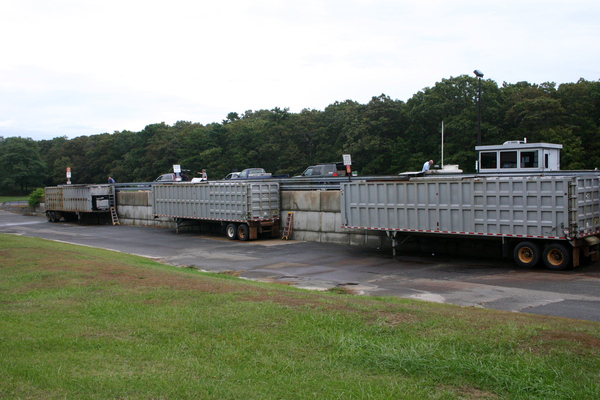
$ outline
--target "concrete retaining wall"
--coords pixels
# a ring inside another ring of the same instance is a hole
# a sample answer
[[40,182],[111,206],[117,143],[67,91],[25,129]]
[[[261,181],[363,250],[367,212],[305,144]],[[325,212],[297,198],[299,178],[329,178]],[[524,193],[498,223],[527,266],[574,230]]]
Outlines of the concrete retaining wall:
[[[391,246],[389,239],[380,232],[367,232],[363,230],[341,229],[340,191],[283,191],[281,195],[281,221],[280,228],[282,233],[289,212],[294,212],[293,227],[291,239],[306,241],[358,245],[365,245],[373,247]],[[135,192],[117,192],[117,211],[120,223],[126,225],[156,226],[174,229],[176,224],[169,217],[153,218],[152,213],[152,193],[148,191],[139,191]]]
[[117,192],[117,214],[119,218],[119,222],[124,225],[130,225],[153,226],[174,229],[175,225],[174,221],[170,218],[162,217],[154,218],[152,214],[152,192],[147,191]]
[[387,236],[381,236],[380,232],[373,233],[362,230],[350,230],[341,228],[340,191],[283,191],[281,195],[282,228],[289,212],[294,212],[292,239],[305,241],[372,246],[372,247],[380,247],[387,244]]

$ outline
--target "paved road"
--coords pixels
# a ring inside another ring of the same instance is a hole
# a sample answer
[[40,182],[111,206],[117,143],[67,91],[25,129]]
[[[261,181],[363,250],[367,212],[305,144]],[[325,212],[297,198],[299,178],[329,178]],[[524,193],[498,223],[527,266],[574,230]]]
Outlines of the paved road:
[[382,251],[360,247],[295,241],[263,240],[248,242],[230,241],[223,237],[194,233],[175,234],[174,230],[144,227],[103,225],[83,226],[67,223],[48,223],[44,217],[27,217],[0,210],[0,232],[44,238],[120,251],[150,257],[169,264],[196,267],[203,270],[218,272],[228,271],[243,278],[294,285],[298,287],[323,290],[334,287],[344,287],[358,294],[395,296],[486,308],[581,319],[600,322],[600,262],[570,271],[555,272],[544,269],[521,270],[510,261],[461,257],[442,257],[429,254],[404,255],[393,258],[390,251]]

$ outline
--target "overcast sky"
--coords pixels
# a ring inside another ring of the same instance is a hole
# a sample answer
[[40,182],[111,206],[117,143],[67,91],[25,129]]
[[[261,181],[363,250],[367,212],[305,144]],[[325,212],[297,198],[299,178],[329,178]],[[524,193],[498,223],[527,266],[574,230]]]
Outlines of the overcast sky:
[[321,110],[336,101],[353,100],[363,103],[382,93],[405,102],[417,92],[444,79],[481,70],[485,78],[498,82],[561,83],[600,79],[600,1],[596,0],[407,1],[401,0],[219,0],[209,1],[177,0],[0,0],[0,136],[30,137],[36,140],[87,135],[126,130],[139,131],[149,124],[164,122],[171,125],[180,120],[202,123],[221,122],[229,113],[282,107],[298,113],[304,108]]

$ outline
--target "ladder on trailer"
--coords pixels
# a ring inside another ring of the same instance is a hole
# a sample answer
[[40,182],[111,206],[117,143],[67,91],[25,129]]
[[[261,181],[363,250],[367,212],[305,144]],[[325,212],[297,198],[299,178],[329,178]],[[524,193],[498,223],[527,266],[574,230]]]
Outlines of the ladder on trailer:
[[111,189],[111,194],[109,194],[109,202],[112,225],[120,225],[120,224],[116,210],[115,192],[114,185]]
[[111,206],[110,209],[111,217],[113,226],[114,225],[120,225],[120,224],[115,208]]
[[288,212],[286,223],[285,222],[283,233],[282,240],[288,240],[291,236],[292,232],[293,220],[293,212]]

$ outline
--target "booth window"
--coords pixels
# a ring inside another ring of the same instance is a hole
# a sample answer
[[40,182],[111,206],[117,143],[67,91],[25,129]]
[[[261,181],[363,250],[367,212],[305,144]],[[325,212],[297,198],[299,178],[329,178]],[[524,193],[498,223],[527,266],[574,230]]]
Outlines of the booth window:
[[538,166],[538,151],[523,151],[520,153],[521,159],[521,168],[537,168]]
[[500,152],[500,164],[501,168],[517,168],[517,151],[502,151],[504,152]]
[[497,167],[497,153],[495,152],[482,152],[480,153],[481,165],[480,169],[496,169]]

